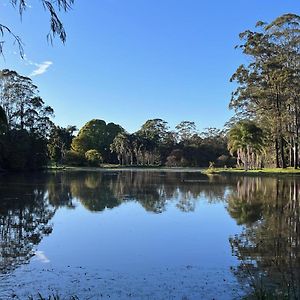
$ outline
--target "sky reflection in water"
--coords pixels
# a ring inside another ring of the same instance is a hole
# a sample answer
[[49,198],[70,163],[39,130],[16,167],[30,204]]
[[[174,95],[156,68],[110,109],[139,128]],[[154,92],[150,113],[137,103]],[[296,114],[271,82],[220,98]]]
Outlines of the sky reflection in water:
[[[257,287],[255,283],[263,283],[265,290],[274,290],[275,285],[279,293],[293,295],[288,284],[279,279],[282,274],[277,274],[272,263],[274,259],[285,274],[286,282],[292,277],[294,285],[299,279],[299,269],[297,264],[299,244],[294,231],[299,227],[298,207],[298,181],[294,179],[247,177],[209,177],[193,172],[111,171],[107,172],[67,172],[2,176],[0,180],[1,216],[0,299],[10,299],[13,295],[22,299],[40,292],[46,296],[57,292],[65,299],[75,294],[84,299],[114,298],[119,299],[228,299],[239,298],[243,295],[251,296]],[[268,248],[272,243],[277,246],[275,253]],[[294,262],[287,259],[294,253]],[[285,244],[293,238],[293,244]],[[294,288],[294,295],[300,291]]]

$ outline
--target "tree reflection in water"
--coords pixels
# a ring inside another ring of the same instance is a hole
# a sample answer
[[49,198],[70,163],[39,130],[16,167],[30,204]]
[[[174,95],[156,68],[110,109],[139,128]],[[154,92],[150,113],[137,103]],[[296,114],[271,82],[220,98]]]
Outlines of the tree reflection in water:
[[265,299],[270,297],[273,299],[300,299],[300,237],[299,233],[300,225],[300,217],[299,193],[300,181],[292,178],[287,179],[279,178],[260,178],[244,177],[237,180],[237,189],[228,196],[228,210],[231,216],[236,219],[237,223],[245,226],[242,234],[230,238],[230,243],[232,248],[233,254],[237,256],[241,263],[234,271],[242,286],[247,287],[248,299]]
[[212,190],[210,179],[206,176],[193,173],[164,172],[142,171],[138,172],[124,171],[122,172],[70,172],[53,174],[49,175],[48,184],[47,182],[50,203],[57,207],[62,206],[74,207],[74,199],[79,200],[82,205],[87,209],[93,212],[100,212],[107,208],[113,208],[118,206],[122,203],[133,200],[139,202],[148,212],[159,213],[164,212],[168,201],[177,201],[177,207],[181,210],[185,212],[193,211],[198,198],[201,194],[210,201],[215,201],[215,199],[224,199],[224,184],[222,180],[213,179],[214,183],[214,187]]
[[0,177],[0,273],[9,272],[21,264],[27,263],[34,254],[36,247],[45,235],[51,233],[52,227],[51,220],[58,208],[74,209],[79,202],[90,212],[99,212],[113,208],[130,201],[136,201],[148,212],[157,214],[165,211],[170,203],[182,212],[190,212],[194,211],[198,201],[203,198],[210,203],[224,201],[228,212],[243,228],[242,233],[230,238],[231,251],[241,262],[233,271],[242,287],[246,287],[249,298],[266,298],[269,294],[278,298],[299,299],[300,291],[300,248],[299,244],[300,214],[299,191],[300,181],[292,178],[243,177],[227,176],[213,176],[209,177],[196,173],[148,171],[105,171],[101,172],[57,172],[32,175],[8,175]]
[[[55,208],[49,205],[47,197],[47,190],[45,186],[38,183],[26,184],[29,183],[25,176],[16,175],[12,176],[6,176],[1,180],[0,197],[1,201],[0,210],[0,273],[4,273],[12,270],[21,264],[27,263],[34,254],[34,247],[39,244],[43,237],[51,233],[53,227],[49,223],[55,212]],[[24,182],[20,186],[19,182]]]
[[209,180],[206,176],[191,173],[159,172],[146,171],[142,172],[57,172],[19,175],[15,174],[5,175],[0,178],[0,197],[1,201],[0,210],[0,272],[3,273],[12,270],[22,264],[27,263],[34,254],[36,247],[45,235],[51,234],[52,228],[51,220],[57,209],[64,207],[70,209],[75,209],[77,200],[88,210],[92,212],[100,212],[106,209],[111,209],[118,206],[122,203],[130,201],[137,201],[145,210],[155,213],[162,213],[166,208],[168,201],[176,201],[178,209],[184,212],[194,211],[197,200],[201,194],[212,201],[217,198],[224,198],[224,188],[222,183],[212,192]]

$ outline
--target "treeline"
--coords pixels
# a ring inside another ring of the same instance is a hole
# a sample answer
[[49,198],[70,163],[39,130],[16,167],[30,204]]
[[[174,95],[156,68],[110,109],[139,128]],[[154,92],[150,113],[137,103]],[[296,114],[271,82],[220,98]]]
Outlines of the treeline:
[[231,80],[237,83],[237,88],[233,94],[229,107],[235,109],[237,115],[230,121],[229,140],[229,148],[232,154],[237,155],[238,164],[243,165],[246,169],[267,166],[272,166],[284,168],[289,166],[299,168],[299,140],[300,118],[300,83],[299,79],[300,71],[300,16],[293,14],[286,14],[277,18],[271,23],[258,22],[255,31],[247,30],[239,35],[243,43],[238,46],[246,56],[249,64],[240,66],[236,71]]
[[222,131],[212,127],[199,134],[194,122],[184,120],[171,131],[167,122],[161,119],[152,119],[145,122],[137,132],[129,133],[119,125],[96,119],[89,121],[81,128],[75,137],[77,130],[73,125],[63,129],[52,122],[53,109],[45,104],[38,94],[38,90],[30,78],[19,75],[15,71],[5,70],[0,71],[0,144],[0,167],[6,169],[35,169],[48,164],[50,159],[54,164],[99,166],[103,164],[116,164],[125,166],[161,166],[178,167],[239,166],[247,170],[269,166],[299,168],[300,110],[300,80],[300,17],[293,14],[284,14],[270,23],[258,22],[255,31],[247,30],[239,35],[243,43],[238,46],[248,59],[249,63],[239,67],[231,78],[237,85],[230,102],[230,106],[236,113]]
[[161,119],[152,119],[145,122],[137,132],[130,134],[120,126],[113,123],[106,124],[103,120],[92,120],[85,125],[71,143],[70,151],[66,154],[65,161],[69,164],[82,164],[86,162],[92,165],[96,165],[102,162],[106,163],[123,165],[128,166],[158,166],[165,165],[171,167],[184,167],[189,166],[198,167],[202,166],[207,167],[211,161],[217,165],[233,164],[227,149],[227,144],[225,135],[219,130],[215,129],[209,129],[201,134],[197,132],[196,127],[194,122],[184,121],[177,125],[174,131],[170,130],[167,122]]
[[177,125],[175,130],[170,130],[167,122],[161,119],[154,119],[146,121],[137,132],[131,134],[119,125],[95,119],[88,122],[77,132],[76,126],[69,126],[65,128],[55,125],[52,120],[54,112],[52,108],[46,105],[38,93],[38,89],[30,78],[19,75],[16,71],[2,70],[0,74],[0,165],[1,169],[22,170],[34,170],[45,166],[50,163],[80,166],[100,166],[104,164],[116,164],[124,166],[160,166],[165,165],[171,167],[208,167],[210,163],[221,167],[225,165],[232,166],[234,162],[227,149],[227,142],[225,134],[220,130],[213,128],[208,128],[205,132],[199,133],[194,122],[184,121]]
[[[71,141],[70,136],[64,134],[63,138],[57,131],[57,128],[53,130],[49,140],[50,157],[54,162],[72,165],[83,165],[98,166],[102,164],[116,164],[124,166],[154,166],[185,167],[189,166],[196,167],[208,167],[210,163],[221,166],[234,164],[234,160],[231,158],[227,148],[226,136],[219,130],[211,128],[202,133],[198,133],[194,122],[184,121],[177,125],[174,131],[170,130],[167,122],[161,119],[154,119],[146,121],[137,132],[131,134],[119,125],[112,123],[106,124],[106,121],[94,119],[86,123],[79,131],[77,135]],[[59,132],[68,130],[59,128]],[[64,141],[66,135],[68,139]]]

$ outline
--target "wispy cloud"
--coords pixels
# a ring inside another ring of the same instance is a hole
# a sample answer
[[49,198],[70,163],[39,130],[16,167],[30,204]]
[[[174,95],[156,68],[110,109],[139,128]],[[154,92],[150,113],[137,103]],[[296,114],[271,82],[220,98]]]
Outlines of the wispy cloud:
[[44,74],[49,68],[53,63],[52,61],[45,61],[41,63],[34,63],[33,65],[37,66],[36,67],[36,69],[28,76],[32,77]]
[[43,263],[50,263],[50,261],[44,253],[43,251],[36,251],[35,254],[35,259]]
[[[35,68],[29,75],[29,77],[33,77],[36,76],[41,75],[48,71],[49,67],[53,64],[53,62],[48,60],[41,63],[37,63],[32,61],[24,54],[23,61],[24,61],[26,65],[30,65],[35,67]],[[14,51],[13,53],[16,55],[17,53]]]

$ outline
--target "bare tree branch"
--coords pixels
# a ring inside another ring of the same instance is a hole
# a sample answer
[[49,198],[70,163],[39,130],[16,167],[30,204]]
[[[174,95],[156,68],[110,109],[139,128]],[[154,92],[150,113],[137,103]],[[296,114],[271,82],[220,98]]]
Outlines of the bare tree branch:
[[[52,45],[54,37],[58,36],[60,40],[64,43],[66,42],[66,32],[64,28],[63,24],[59,17],[57,12],[64,11],[62,12],[67,12],[71,9],[73,4],[74,4],[74,0],[41,0],[42,5],[47,12],[49,13],[50,17],[50,30],[47,35],[47,39]],[[13,32],[13,30],[6,25],[0,23],[0,36],[4,37],[6,33],[13,38],[14,42],[18,46],[20,55],[23,59],[24,55],[23,42],[19,36]],[[27,4],[25,0],[10,0],[12,6],[17,9],[21,19],[27,7]],[[0,43],[0,54],[3,55],[3,47],[6,40],[2,40]]]
[[[24,52],[23,43],[20,37],[12,32],[9,27],[6,26],[2,24],[0,24],[0,33],[1,37],[4,37],[6,32],[8,34],[13,38],[14,42],[15,45],[16,43],[19,50],[20,55],[23,59],[24,55]],[[5,41],[3,40],[1,41],[0,42],[0,54],[3,55],[3,48]]]

